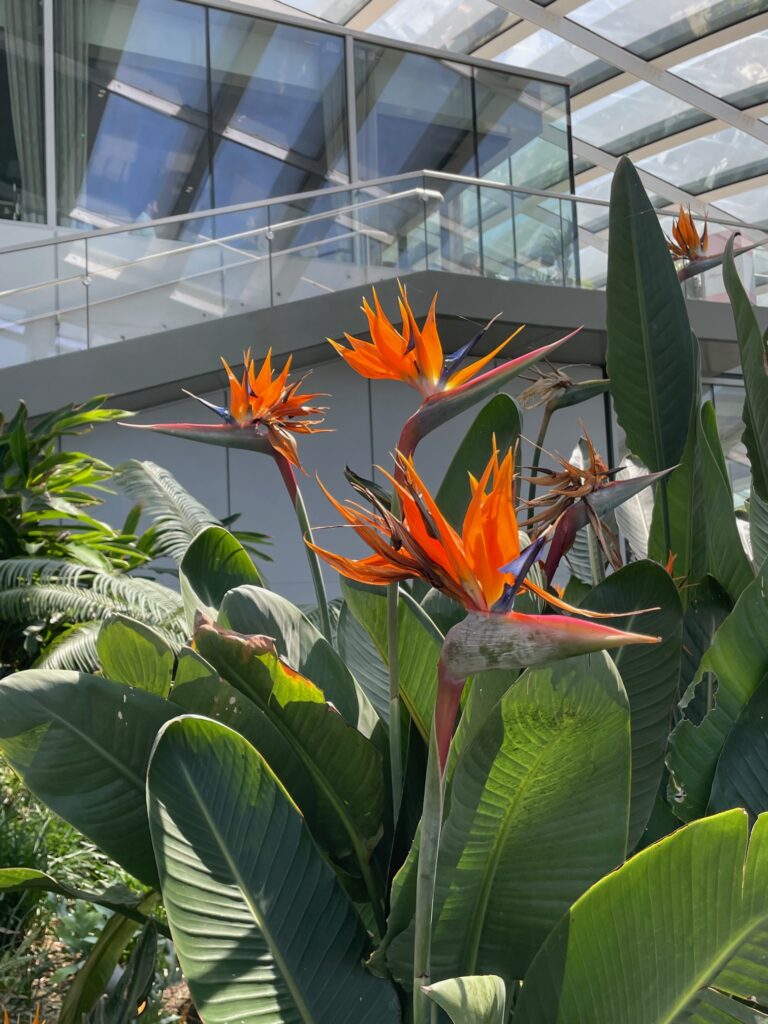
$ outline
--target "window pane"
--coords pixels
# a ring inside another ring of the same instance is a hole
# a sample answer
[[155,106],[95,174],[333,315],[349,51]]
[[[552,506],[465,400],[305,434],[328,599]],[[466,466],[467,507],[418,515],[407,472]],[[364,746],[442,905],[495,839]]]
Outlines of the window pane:
[[459,3],[447,3],[443,0],[400,0],[368,28],[368,32],[439,49],[445,48],[458,52],[466,52],[476,47],[514,21],[512,17],[489,0],[463,0]]
[[348,160],[346,145],[344,49],[341,37],[239,15],[210,10],[214,197],[217,207],[348,182]]
[[569,168],[566,126],[566,89],[556,84],[534,81],[516,75],[476,68],[475,73],[476,101],[480,176],[513,184],[539,188],[569,187]]
[[205,54],[205,12],[201,7],[172,0],[71,0],[55,6],[57,149],[59,222],[72,225],[96,226],[161,217],[211,205],[208,187],[207,116]]
[[0,0],[0,218],[40,222],[45,221],[45,167],[43,117],[42,46],[42,13],[40,0]]
[[474,175],[476,171],[472,109],[471,68],[404,51],[356,42],[355,49],[359,173],[362,180],[425,169]]

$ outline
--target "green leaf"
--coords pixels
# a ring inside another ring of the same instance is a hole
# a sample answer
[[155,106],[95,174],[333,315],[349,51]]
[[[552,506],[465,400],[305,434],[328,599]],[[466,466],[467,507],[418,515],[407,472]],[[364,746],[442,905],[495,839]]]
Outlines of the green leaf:
[[58,880],[46,873],[37,869],[18,867],[0,868],[0,893],[21,890],[43,891],[61,895],[68,899],[87,901],[119,913],[140,923],[144,918],[136,909],[142,901],[142,897],[125,886],[111,886],[105,891],[96,893],[74,887]]
[[[437,687],[437,665],[442,645],[443,636],[426,613],[412,597],[401,590],[398,609],[398,643],[401,697],[423,738],[428,739],[433,713]],[[341,589],[350,611],[369,634],[384,663],[388,665],[387,600],[385,588],[370,587],[341,578]]]
[[[673,581],[662,567],[649,561],[639,561],[626,566],[610,576],[591,591],[581,605],[586,609],[602,612],[638,609],[635,613],[610,622],[617,629],[660,636],[661,642],[655,645],[633,645],[615,650],[610,655],[619,671],[629,699],[631,718],[632,755],[632,776],[628,849],[633,849],[643,832],[651,812],[662,775],[673,706],[678,693],[682,620],[680,601]],[[641,609],[653,609],[642,614]]]
[[[226,697],[227,712],[232,723],[242,714],[246,735],[314,823],[317,835],[332,855],[339,857],[355,852],[363,869],[381,835],[384,801],[383,758],[375,746],[352,727],[326,702],[323,692],[270,651],[262,652],[246,637],[204,626],[195,635],[196,649],[217,672],[253,705],[253,709],[243,709],[243,702]],[[182,697],[185,687],[176,687],[174,693]],[[226,696],[220,691],[220,707]]]
[[452,459],[436,497],[437,504],[444,515],[454,528],[460,528],[470,499],[469,472],[479,479],[491,455],[494,436],[500,452],[504,453],[508,447],[514,447],[521,433],[521,421],[519,411],[513,399],[504,393],[496,395],[480,410]]
[[243,586],[229,592],[222,603],[219,622],[239,633],[265,635],[275,639],[278,650],[292,668],[321,687],[327,700],[333,703],[345,720],[355,727],[365,736],[379,742],[382,734],[381,722],[369,700],[340,656],[322,635],[296,607],[284,598],[270,591],[253,586]]
[[701,422],[700,442],[702,477],[706,504],[705,527],[707,532],[708,560],[709,572],[719,581],[734,602],[754,577],[749,561],[740,539],[733,506],[733,493],[719,437],[714,406],[711,402],[705,402],[700,412]]
[[[707,574],[699,584],[682,588],[687,592],[687,606],[685,610],[683,624],[683,638],[681,652],[681,691],[683,694],[694,680],[702,658],[711,645],[715,634],[732,610],[733,603],[717,581]],[[686,717],[692,718],[693,702],[689,701],[686,707]],[[700,720],[706,712],[706,708],[698,717],[696,721]]]
[[506,988],[502,978],[492,975],[481,975],[449,979],[424,988],[425,993],[448,1014],[454,1024],[506,1024],[507,1019],[506,998]]
[[347,896],[315,846],[296,808],[261,756],[244,739],[222,725],[204,719],[185,717],[168,724],[158,738],[147,777],[150,820],[166,907],[177,954],[194,1000],[206,1024],[241,1020],[244,1012],[266,1024],[360,1024],[396,1024],[400,1016],[391,985],[370,975],[362,964],[368,936]]
[[[137,922],[115,913],[107,922],[93,947],[75,977],[63,1000],[58,1024],[81,1024],[83,1016],[91,1011],[100,997],[104,994],[122,955],[138,928]],[[143,912],[150,912],[158,902],[158,896],[152,893],[138,907]]]
[[698,400],[694,345],[684,299],[658,218],[629,159],[623,156],[615,169],[611,191],[606,322],[608,339],[607,364],[617,418],[626,435],[628,448],[653,472],[673,467],[680,461],[686,441],[691,412]]
[[757,566],[761,566],[768,557],[768,501],[763,501],[753,486],[749,501],[749,525],[754,559]]
[[674,808],[681,820],[690,820],[705,813],[717,763],[726,738],[768,671],[768,602],[766,598],[768,567],[767,563],[752,583],[745,589],[731,613],[716,633],[712,645],[702,659],[695,679],[684,695],[680,706],[684,709],[693,698],[698,686],[710,672],[717,683],[716,704],[698,726],[685,719],[678,724],[671,737],[668,765],[673,777]]
[[159,634],[150,627],[130,617],[115,613],[108,616],[100,627],[96,643],[99,661],[103,674],[113,680],[148,691],[162,697],[168,696],[175,658],[173,650]]
[[680,466],[670,474],[667,486],[667,500],[669,512],[669,549],[665,537],[662,511],[663,495],[659,493],[654,504],[648,549],[650,557],[662,565],[666,563],[671,552],[675,555],[674,574],[688,583],[681,593],[684,609],[687,603],[688,587],[702,579],[708,571],[709,558],[707,540],[706,518],[707,508],[699,447],[700,426],[698,412],[694,412]]
[[467,615],[466,609],[454,600],[435,588],[431,588],[420,602],[421,606],[438,629],[444,635]]
[[179,573],[180,585],[189,627],[193,626],[195,611],[199,610],[210,617],[215,617],[227,592],[242,585],[263,586],[263,580],[248,554],[237,539],[227,530],[219,526],[210,526],[194,537],[181,561]]
[[[630,738],[628,702],[613,662],[601,652],[526,671],[494,706],[457,763],[450,783],[439,849],[432,932],[432,978],[438,980],[475,973],[495,973],[507,979],[521,978],[545,937],[566,909],[585,889],[624,858],[629,806]],[[407,986],[411,978],[413,922],[398,935],[388,935],[387,961],[395,977]],[[390,929],[402,927],[404,919],[402,904]],[[409,889],[407,874],[400,873],[399,886]]]
[[724,743],[717,765],[709,801],[708,812],[719,811],[735,807],[745,807],[754,818],[768,809],[768,733],[765,728],[768,715],[768,675],[766,675],[736,720]]
[[155,925],[150,921],[145,927],[135,946],[114,990],[107,996],[101,999],[88,1019],[88,1024],[131,1024],[139,1015],[137,1010],[147,997],[154,981],[157,956],[157,937]]
[[514,1024],[571,1024],[576,1021],[605,1024],[629,1021],[636,1024],[679,1024],[712,1020],[708,986],[720,987],[737,968],[744,951],[768,918],[768,817],[763,816],[754,827],[747,854],[747,815],[737,810],[697,821],[645,850],[604,878],[576,902],[547,939],[528,972],[514,1017]]
[[768,502],[768,370],[767,366],[768,352],[758,324],[756,316],[738,274],[733,257],[733,248],[736,235],[732,235],[726,246],[723,262],[723,277],[733,311],[745,389],[745,401],[743,415],[745,426],[743,437],[752,470],[753,488],[764,502]]
[[157,874],[148,828],[144,789],[146,768],[154,739],[161,725],[180,710],[157,696],[105,679],[81,673],[35,670],[14,674],[0,682],[0,752],[36,797],[85,835],[132,874],[149,885],[157,885]]
[[337,629],[337,644],[339,653],[364,691],[382,721],[388,725],[390,712],[388,671],[367,631],[361,626],[352,614],[345,601],[340,611]]

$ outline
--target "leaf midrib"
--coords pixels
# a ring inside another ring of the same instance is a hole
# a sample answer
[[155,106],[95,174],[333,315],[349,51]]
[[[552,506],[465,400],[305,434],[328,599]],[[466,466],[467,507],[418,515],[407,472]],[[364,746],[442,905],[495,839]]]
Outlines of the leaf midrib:
[[[558,749],[568,737],[562,732],[555,742],[542,748],[541,753],[530,766],[523,781],[513,799],[509,802],[500,827],[497,832],[490,855],[487,860],[487,869],[482,880],[480,894],[471,917],[460,970],[472,975],[476,971],[483,926],[485,921],[488,903],[503,849],[512,825],[513,816],[532,784],[533,777],[544,760]],[[490,771],[486,781],[485,792],[490,776]]]
[[701,971],[687,987],[665,1016],[659,1018],[652,1024],[675,1024],[681,1011],[687,1008],[690,1003],[701,990],[716,981],[716,975],[738,951],[754,932],[758,930],[768,919],[768,911],[753,920],[734,935],[730,942],[724,948],[720,955],[712,958],[711,965],[707,970]]
[[233,856],[231,856],[223,837],[209,812],[208,807],[190,774],[187,764],[181,763],[181,770],[193,797],[196,801],[201,812],[236,884],[259,929],[264,937],[277,967],[305,1024],[316,1024],[316,1019],[310,1011],[301,992],[298,988],[276,941],[255,899],[251,896],[250,889]]

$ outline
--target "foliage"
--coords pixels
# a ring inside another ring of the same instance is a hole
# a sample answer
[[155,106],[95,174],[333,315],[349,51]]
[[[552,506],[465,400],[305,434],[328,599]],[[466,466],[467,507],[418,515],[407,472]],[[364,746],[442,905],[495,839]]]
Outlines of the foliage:
[[[392,496],[349,474],[366,505],[349,514],[376,551],[373,562],[343,562],[363,580],[372,565],[388,589],[346,579],[332,630],[268,589],[239,540],[185,498],[167,522],[167,501],[174,488],[155,466],[123,471],[154,491],[155,541],[181,561],[181,597],[153,582],[33,553],[0,569],[7,608],[30,616],[63,591],[90,634],[99,674],[36,668],[0,682],[0,751],[34,794],[117,861],[135,880],[133,901],[21,866],[5,876],[7,889],[77,895],[112,912],[93,953],[68,989],[65,1020],[129,1021],[147,985],[155,941],[166,919],[191,992],[204,1023],[257,1017],[271,1024],[429,1021],[440,1008],[456,1024],[666,1024],[768,1020],[768,728],[767,565],[754,565],[742,549],[712,409],[701,403],[697,349],[673,264],[635,170],[623,160],[613,180],[607,320],[611,377],[549,403],[547,423],[562,408],[610,389],[632,456],[631,480],[616,483],[597,455],[540,475],[559,489],[527,548],[498,480],[508,471],[488,445],[520,434],[519,411],[505,395],[483,407],[453,459],[436,503],[413,476],[414,448],[424,434],[491,392],[483,375],[451,392],[433,321],[405,338],[372,309],[372,348],[385,345],[389,377],[417,362],[423,401],[403,431]],[[754,480],[749,513],[755,552],[764,550],[766,353],[727,250],[722,260],[749,380],[744,420]],[[593,557],[566,591],[582,616],[611,614],[610,623],[543,612],[564,602],[536,558],[546,542],[573,551],[580,534]],[[610,539],[610,513],[650,481],[642,507],[615,517],[644,558],[626,565]],[[304,535],[311,537],[294,474],[285,473]],[[119,987],[102,996],[109,967],[125,968]],[[607,578],[594,539],[613,552]],[[643,480],[640,464],[671,475]],[[41,596],[18,593],[32,577]],[[508,543],[506,566],[493,545]]]

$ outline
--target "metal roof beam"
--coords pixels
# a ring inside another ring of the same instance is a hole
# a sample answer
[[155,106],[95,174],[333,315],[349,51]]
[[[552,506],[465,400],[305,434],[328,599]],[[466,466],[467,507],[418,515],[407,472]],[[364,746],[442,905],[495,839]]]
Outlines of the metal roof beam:
[[560,14],[529,0],[491,0],[499,7],[530,22],[591,53],[599,59],[670,94],[709,115],[768,144],[768,125],[747,115],[730,104],[664,69],[660,68]]

